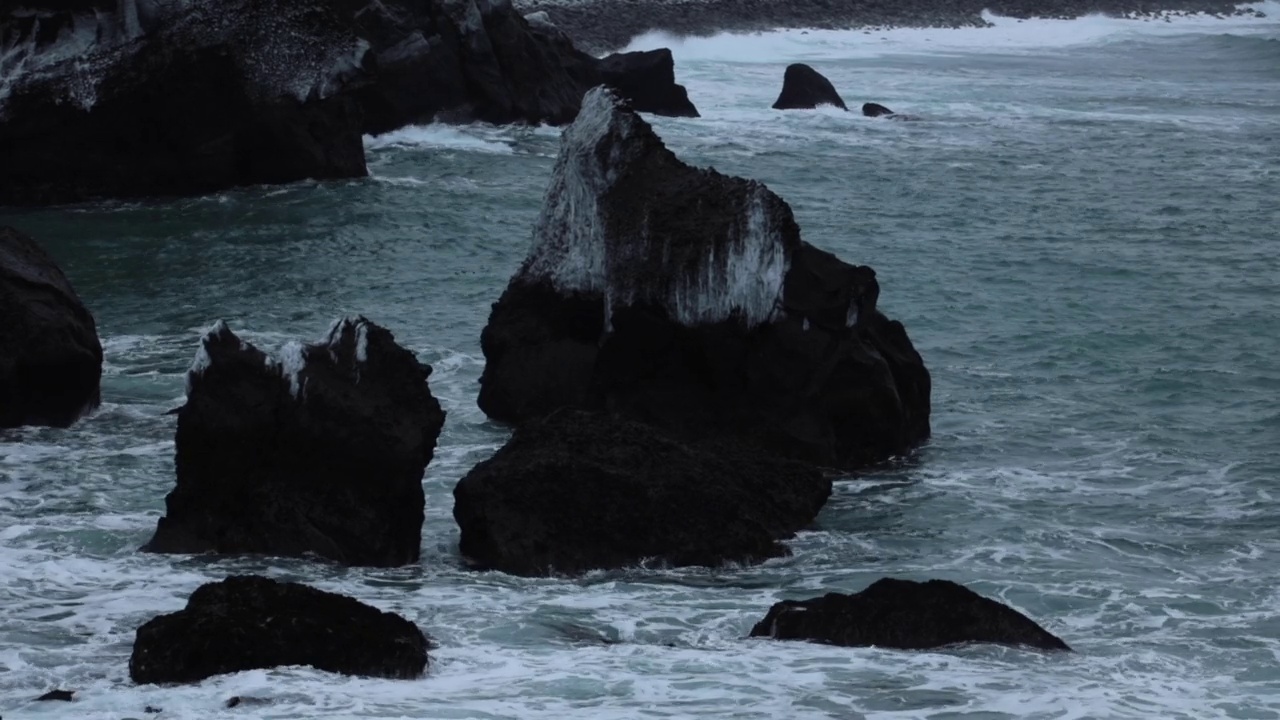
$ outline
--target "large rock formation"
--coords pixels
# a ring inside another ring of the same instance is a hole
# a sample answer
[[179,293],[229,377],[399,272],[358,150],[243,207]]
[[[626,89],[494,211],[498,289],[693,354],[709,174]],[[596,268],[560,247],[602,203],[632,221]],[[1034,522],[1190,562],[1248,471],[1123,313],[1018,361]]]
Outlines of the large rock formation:
[[407,679],[421,676],[427,664],[428,641],[415,624],[398,615],[381,611],[351,598],[302,585],[253,576],[233,576],[219,582],[202,585],[190,597],[184,610],[153,618],[138,629],[129,665],[130,678],[137,683],[191,683],[219,674],[292,665],[306,665],[330,672],[361,676]]
[[754,626],[751,636],[788,640],[807,640],[842,646],[872,646],[903,649],[927,649],[962,643],[991,643],[1028,646],[1048,650],[1070,650],[1067,644],[1012,608],[981,596],[954,582],[939,580],[924,582],[883,578],[859,593],[851,595],[832,593],[805,601],[785,601],[775,604],[764,619]]
[[773,109],[811,109],[823,105],[831,105],[847,111],[847,106],[830,81],[807,64],[789,64],[784,73],[783,86],[779,96],[773,105]]
[[455,486],[454,515],[461,529],[460,551],[473,565],[520,575],[567,574],[628,566],[648,560],[675,566],[749,562],[786,554],[778,539],[790,537],[813,520],[831,492],[831,480],[807,464],[769,458],[739,446],[694,447],[671,439],[649,426],[585,411],[566,410],[519,428],[510,441],[490,459],[479,464]]
[[858,468],[905,451],[929,435],[930,377],[902,326],[877,310],[879,288],[872,268],[850,265],[802,241],[789,206],[762,184],[684,165],[668,150],[645,122],[604,88],[588,93],[581,115],[565,132],[531,252],[492,311],[481,340],[486,362],[478,404],[494,420],[519,424],[567,406],[600,409],[651,423],[685,440],[730,437],[780,455],[843,468]]
[[31,239],[8,227],[0,227],[0,429],[25,425],[69,426],[99,404],[103,354],[93,318],[55,262]]
[[648,51],[619,53],[603,58],[600,62],[602,81],[622,97],[627,99],[634,110],[660,115],[678,117],[699,117],[699,113],[689,98],[686,89],[675,82],[674,61],[671,50],[664,48]]
[[350,565],[394,566],[418,560],[425,506],[422,479],[445,417],[426,383],[432,368],[420,364],[411,352],[396,344],[391,333],[359,316],[338,321],[318,344],[288,343],[277,361],[238,337],[221,321],[204,336],[188,378],[187,403],[179,410],[176,443],[177,486],[166,498],[167,513],[144,550],[171,553],[257,553],[297,557],[309,553]]

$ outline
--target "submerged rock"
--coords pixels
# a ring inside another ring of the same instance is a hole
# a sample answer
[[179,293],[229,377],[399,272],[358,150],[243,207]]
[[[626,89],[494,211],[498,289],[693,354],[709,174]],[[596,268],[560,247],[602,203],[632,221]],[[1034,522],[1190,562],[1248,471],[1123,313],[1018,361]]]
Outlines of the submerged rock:
[[893,115],[895,114],[892,110],[882,105],[875,103],[864,103],[862,107],[862,115],[869,117],[877,117]]
[[811,109],[823,105],[831,105],[847,111],[846,104],[828,79],[808,65],[798,63],[789,65],[784,72],[783,86],[779,96],[773,105],[773,109]]
[[670,49],[663,48],[649,51],[618,53],[603,58],[600,63],[603,82],[614,90],[616,94],[629,101],[631,108],[637,111],[673,117],[699,117],[699,113],[689,98],[686,89],[675,81],[674,60]]
[[37,702],[47,702],[51,701],[70,702],[74,700],[74,691],[56,689],[45,693],[36,699]]
[[0,428],[36,425],[67,427],[99,405],[103,355],[94,320],[57,264],[36,242],[10,227],[0,227]]
[[479,464],[455,486],[454,516],[461,529],[460,551],[475,566],[521,575],[569,574],[628,566],[649,560],[673,566],[752,562],[787,553],[777,541],[810,524],[831,492],[831,481],[807,464],[769,458],[739,446],[690,446],[671,439],[649,426],[590,412],[565,410],[518,429],[510,441],[491,458]]
[[428,641],[416,625],[399,615],[379,610],[356,600],[303,585],[255,576],[234,576],[218,582],[203,585],[192,594],[183,610],[151,619],[138,629],[128,669],[134,683],[189,683],[220,674],[290,665],[306,665],[325,671],[360,676],[406,679],[421,676],[428,661]]
[[902,649],[927,649],[962,643],[991,643],[1028,646],[1048,650],[1070,650],[1067,644],[1022,614],[1003,604],[983,597],[957,583],[941,580],[922,582],[883,578],[859,593],[851,595],[832,593],[805,601],[784,601],[774,605],[763,620],[754,626],[750,636],[789,640],[806,640],[851,647],[871,646]]
[[930,376],[901,326],[877,310],[879,287],[872,268],[851,265],[802,241],[789,206],[762,184],[687,166],[665,147],[648,124],[602,87],[588,93],[581,115],[565,133],[530,253],[492,311],[481,340],[486,359],[478,404],[493,419],[518,425],[567,406],[601,410],[653,424],[681,439],[731,438],[775,454],[841,468],[862,467],[907,450],[929,435]]
[[219,322],[204,336],[188,378],[187,403],[179,410],[176,440],[177,487],[166,497],[166,511],[145,551],[170,553],[259,553],[285,556],[316,555],[350,565],[395,566],[418,560],[424,511],[422,479],[444,421],[444,413],[427,386],[431,367],[420,364],[411,352],[396,344],[392,333],[360,316],[336,322],[321,343],[305,346],[294,341],[285,346],[279,360],[272,359]]

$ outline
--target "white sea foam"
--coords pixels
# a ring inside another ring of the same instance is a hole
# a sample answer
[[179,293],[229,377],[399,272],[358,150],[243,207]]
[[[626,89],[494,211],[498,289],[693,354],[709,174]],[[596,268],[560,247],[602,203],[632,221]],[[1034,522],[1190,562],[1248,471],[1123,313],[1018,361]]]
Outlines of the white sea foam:
[[481,128],[473,128],[434,123],[427,125],[419,125],[409,126],[376,136],[365,136],[364,145],[367,150],[380,150],[392,148],[415,148],[453,150],[501,154],[511,154],[513,150],[511,144],[502,140],[487,138],[480,135]]

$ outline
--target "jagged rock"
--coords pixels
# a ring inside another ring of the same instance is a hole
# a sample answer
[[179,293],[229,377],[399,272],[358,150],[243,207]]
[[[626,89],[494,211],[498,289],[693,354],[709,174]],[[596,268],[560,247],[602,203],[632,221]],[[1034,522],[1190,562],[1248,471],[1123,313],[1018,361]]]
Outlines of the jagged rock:
[[807,64],[789,64],[784,73],[783,86],[779,96],[773,105],[773,109],[811,109],[823,105],[831,105],[847,111],[847,106],[829,80]]
[[739,446],[691,446],[672,440],[650,426],[585,411],[565,410],[519,428],[510,441],[491,458],[479,464],[456,485],[454,515],[461,529],[460,552],[475,566],[521,575],[569,574],[634,565],[648,559],[673,566],[752,562],[787,553],[777,541],[810,524],[831,492],[831,481],[807,464],[769,458]]
[[8,227],[0,227],[0,429],[27,425],[68,426],[99,405],[103,355],[94,320],[57,264],[35,241]]
[[37,702],[47,702],[51,701],[70,702],[74,700],[74,691],[56,689],[45,693],[36,699]]
[[907,450],[929,435],[930,376],[902,326],[877,310],[879,287],[872,268],[850,265],[802,241],[789,206],[762,184],[684,165],[666,148],[648,125],[604,87],[588,92],[581,115],[565,132],[530,253],[493,309],[481,339],[486,362],[478,405],[493,419],[517,425],[564,407],[598,409],[651,423],[684,440],[732,438],[769,452],[841,468],[862,467]]
[[277,361],[238,337],[221,321],[204,336],[188,378],[187,403],[179,410],[176,440],[177,487],[166,498],[167,511],[145,551],[169,553],[260,553],[284,556],[317,555],[349,565],[395,566],[418,560],[425,506],[422,479],[445,418],[426,381],[431,369],[397,344],[389,331],[361,317],[339,320],[318,344],[288,343]]
[[697,109],[689,99],[686,89],[675,82],[674,61],[671,50],[664,48],[648,51],[619,53],[603,58],[600,63],[603,82],[628,101],[635,111],[675,117],[700,117]]
[[366,175],[359,111],[354,99],[339,92],[359,71],[362,44],[336,14],[306,0],[213,0],[201,3],[150,3],[121,0],[115,12],[64,8],[30,10],[23,7],[0,11],[0,35],[12,49],[0,69],[0,204],[49,204],[112,197],[196,194],[242,185]]
[[788,640],[807,640],[842,646],[872,646],[903,649],[927,649],[962,643],[991,643],[1028,646],[1050,650],[1070,650],[1067,644],[1012,608],[981,596],[959,584],[943,580],[922,582],[883,578],[859,593],[851,595],[832,593],[805,601],[784,601],[774,605],[763,620],[754,626],[751,636]]
[[184,610],[153,618],[138,629],[129,665],[130,678],[137,683],[189,683],[220,674],[290,665],[308,665],[324,671],[360,676],[406,679],[421,676],[427,664],[428,641],[415,624],[398,615],[382,611],[348,597],[289,582],[279,582],[259,576],[235,576],[199,587],[190,597]]

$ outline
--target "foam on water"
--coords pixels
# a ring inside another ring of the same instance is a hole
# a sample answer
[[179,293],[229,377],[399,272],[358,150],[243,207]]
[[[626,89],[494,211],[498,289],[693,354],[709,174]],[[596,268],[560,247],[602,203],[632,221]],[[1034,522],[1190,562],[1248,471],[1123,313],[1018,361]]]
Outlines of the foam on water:
[[477,129],[443,124],[409,126],[376,136],[365,136],[364,141],[365,148],[372,151],[390,149],[413,148],[425,148],[503,154],[509,154],[514,151],[510,144],[499,139],[486,138],[478,133]]

